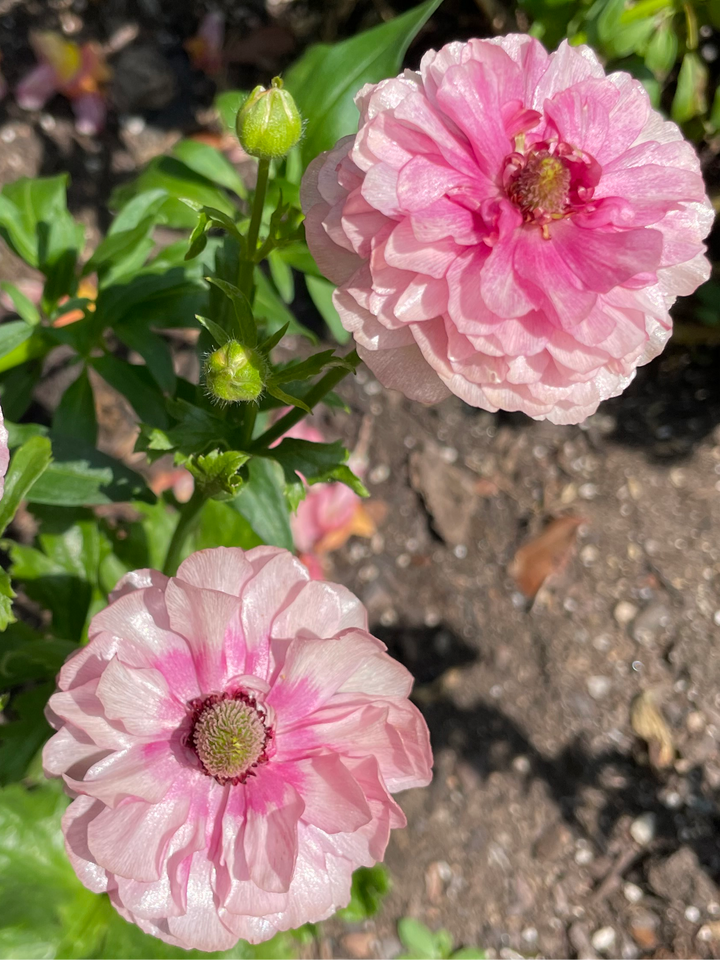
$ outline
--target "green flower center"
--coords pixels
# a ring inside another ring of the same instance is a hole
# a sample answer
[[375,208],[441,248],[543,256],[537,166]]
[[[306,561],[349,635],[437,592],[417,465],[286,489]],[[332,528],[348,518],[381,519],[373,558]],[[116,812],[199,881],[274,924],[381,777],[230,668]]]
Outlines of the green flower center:
[[221,699],[214,703],[215,698],[209,698],[197,717],[192,731],[191,742],[206,774],[214,777],[221,783],[243,781],[252,767],[263,760],[268,734],[262,718],[252,701],[246,698],[232,699]]
[[511,191],[512,199],[524,212],[529,214],[540,211],[551,216],[563,215],[567,204],[571,179],[570,171],[561,158],[544,151],[540,151],[529,156],[525,165],[518,173],[512,185]]

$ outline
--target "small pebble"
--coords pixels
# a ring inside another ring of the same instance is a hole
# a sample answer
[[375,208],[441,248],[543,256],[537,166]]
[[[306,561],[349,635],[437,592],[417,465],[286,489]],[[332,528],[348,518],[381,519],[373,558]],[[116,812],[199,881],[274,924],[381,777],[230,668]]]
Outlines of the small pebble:
[[720,939],[720,922],[716,921],[703,925],[698,931],[696,935],[697,939],[703,942],[715,941]]
[[609,692],[611,688],[611,680],[603,676],[590,676],[587,681],[588,692],[593,699],[598,700],[604,698]]
[[700,911],[697,906],[689,905],[685,910],[684,915],[687,920],[692,923],[697,923],[699,920],[701,915]]
[[638,608],[633,604],[627,601],[621,601],[616,606],[613,613],[616,622],[621,626],[626,626],[634,619],[638,612]]
[[389,465],[383,463],[377,465],[369,472],[368,477],[369,482],[373,484],[377,484],[385,482],[389,477],[391,472]]
[[527,756],[523,755],[516,756],[512,762],[512,766],[515,771],[521,774],[526,775],[530,773],[531,769],[531,765]]
[[591,935],[591,943],[594,949],[601,952],[608,952],[614,947],[616,936],[615,930],[610,926],[606,926],[598,929]]
[[448,464],[454,464],[458,458],[458,453],[457,449],[450,447],[443,447],[440,451],[440,457],[442,461]]
[[706,727],[706,719],[703,713],[699,711],[691,711],[686,718],[686,726],[689,733],[694,734],[699,734],[703,733]]
[[599,550],[593,545],[588,543],[580,552],[580,558],[584,566],[590,566],[598,560],[599,556]]
[[586,866],[593,862],[594,856],[592,849],[588,847],[580,847],[576,852],[574,858],[576,863],[581,866]]
[[529,944],[534,944],[537,940],[538,936],[538,932],[536,928],[532,927],[527,927],[522,931],[521,936],[523,941]]
[[654,839],[657,825],[657,819],[654,813],[649,812],[641,815],[634,820],[630,827],[630,833],[635,842],[642,846],[646,846]]
[[636,904],[640,902],[644,896],[642,889],[637,885],[631,882],[626,882],[623,887],[623,892],[627,901],[632,904]]

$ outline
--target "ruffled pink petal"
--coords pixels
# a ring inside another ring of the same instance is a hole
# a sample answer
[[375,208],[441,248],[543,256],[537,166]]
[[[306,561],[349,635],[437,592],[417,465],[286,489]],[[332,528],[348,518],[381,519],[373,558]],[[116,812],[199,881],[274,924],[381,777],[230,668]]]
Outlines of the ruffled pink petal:
[[282,772],[270,765],[261,770],[246,793],[247,806],[244,839],[244,852],[251,880],[262,889],[271,892],[284,892],[288,890],[293,874],[298,848],[297,823],[304,810],[304,801],[294,787],[282,777]]
[[186,710],[172,695],[166,679],[158,669],[140,669],[127,667],[114,655],[99,680],[95,694],[103,706],[106,717],[112,721],[120,721],[125,730],[138,736],[160,738],[166,736],[180,724],[185,716]]
[[354,831],[370,822],[372,815],[363,791],[338,754],[331,753],[296,761],[290,765],[279,766],[283,775],[291,781],[302,796],[304,804],[302,819],[329,834]]

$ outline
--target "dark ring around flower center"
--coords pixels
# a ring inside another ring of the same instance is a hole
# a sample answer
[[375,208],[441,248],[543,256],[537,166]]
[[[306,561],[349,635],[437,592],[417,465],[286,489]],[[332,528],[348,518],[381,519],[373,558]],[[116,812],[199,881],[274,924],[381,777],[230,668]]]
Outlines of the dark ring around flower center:
[[191,727],[186,742],[194,751],[205,774],[213,777],[221,784],[230,783],[234,785],[244,782],[250,776],[255,776],[253,768],[268,761],[267,748],[273,737],[272,730],[267,727],[264,713],[260,710],[254,697],[244,691],[234,691],[195,699],[188,704],[191,714]]

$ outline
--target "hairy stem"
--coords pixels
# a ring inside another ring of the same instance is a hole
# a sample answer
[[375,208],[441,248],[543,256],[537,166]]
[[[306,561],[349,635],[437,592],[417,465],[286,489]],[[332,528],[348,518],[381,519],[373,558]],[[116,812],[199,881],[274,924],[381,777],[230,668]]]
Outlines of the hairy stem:
[[[351,367],[351,371],[345,367],[335,367],[328,371],[311,389],[303,398],[304,402],[312,409],[350,372],[354,372],[360,362],[358,353],[354,350],[343,358]],[[249,449],[255,451],[267,448],[269,444],[283,435],[288,430],[306,416],[306,412],[299,408],[294,407],[264,432],[250,445]]]
[[178,568],[182,551],[188,536],[199,518],[200,511],[205,501],[204,495],[197,488],[189,501],[181,508],[179,518],[168,549],[162,572],[168,576],[174,576]]
[[240,264],[238,276],[238,287],[252,304],[253,273],[255,265],[254,261],[262,218],[269,175],[270,161],[260,159],[258,166],[257,181],[253,199],[253,204],[250,223],[247,234],[245,256]]

